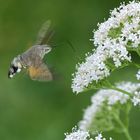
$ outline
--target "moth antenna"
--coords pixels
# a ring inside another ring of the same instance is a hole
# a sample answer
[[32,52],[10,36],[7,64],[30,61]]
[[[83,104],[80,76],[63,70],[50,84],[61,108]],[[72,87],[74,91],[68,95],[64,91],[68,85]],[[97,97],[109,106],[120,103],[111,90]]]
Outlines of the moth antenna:
[[67,43],[71,49],[72,49],[75,54],[75,55],[78,60],[82,60],[81,59],[78,55],[76,50],[73,44],[68,40],[66,41],[58,44],[52,45],[50,46],[55,49],[56,48],[59,46],[63,45]]
[[81,59],[78,55],[76,50],[73,44],[68,40],[66,41],[68,44],[72,49],[75,54],[75,55],[78,60],[82,60]]
[[65,42],[67,42],[70,47],[71,47],[75,54],[76,52],[76,51],[72,43],[68,40]]

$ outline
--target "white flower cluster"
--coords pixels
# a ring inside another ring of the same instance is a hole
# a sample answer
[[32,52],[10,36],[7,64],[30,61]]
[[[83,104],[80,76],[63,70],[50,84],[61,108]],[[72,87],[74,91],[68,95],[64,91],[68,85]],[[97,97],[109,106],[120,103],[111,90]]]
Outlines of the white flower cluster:
[[128,100],[131,100],[134,105],[140,104],[140,94],[139,89],[140,91],[140,84],[138,83],[125,82],[117,84],[117,88],[119,88],[123,90],[127,91],[131,93],[133,97],[133,99],[130,99],[130,96],[127,95],[115,90],[105,89],[107,90],[99,90],[91,99],[92,104],[86,109],[84,114],[83,119],[84,120],[80,121],[79,126],[80,129],[85,131],[89,129],[90,126],[94,120],[94,118],[97,112],[101,110],[100,109],[104,102],[106,101],[109,107],[110,107],[119,102],[120,104],[124,104],[127,103]]
[[106,41],[110,43],[110,44],[119,45],[123,45],[123,47],[127,47],[129,45],[133,48],[137,48],[140,44],[140,2],[133,1],[128,4],[127,5],[123,4],[118,8],[115,8],[112,12],[111,10],[111,15],[109,19],[103,23],[99,24],[99,29],[95,32],[94,37],[94,44],[98,46],[106,45]]
[[140,91],[135,91],[134,94],[132,101],[134,105],[134,106],[139,105],[140,105]]
[[[68,134],[67,132],[65,140],[106,140],[106,138],[103,138],[102,134],[100,132],[95,138],[95,139],[90,138],[90,136],[89,132],[78,129],[78,130],[74,128],[72,132],[73,133]],[[111,140],[112,140],[112,138],[108,139]]]
[[[106,140],[106,138],[103,138],[102,134],[100,133],[99,132],[98,136],[95,137],[95,140]],[[113,140],[110,136],[110,139],[108,140]]]
[[137,80],[140,80],[140,70],[139,70],[136,75]]
[[103,23],[99,24],[98,26],[98,30],[94,32],[93,41],[95,46],[97,46],[97,47],[96,51],[92,54],[86,57],[85,62],[82,63],[77,66],[77,70],[72,81],[72,86],[73,92],[74,92],[78,93],[83,91],[86,87],[93,82],[93,81],[97,83],[100,79],[101,80],[110,75],[110,70],[108,66],[106,64],[109,59],[113,60],[115,67],[117,67],[121,66],[123,62],[130,62],[131,60],[131,56],[128,51],[130,50],[134,50],[137,52],[140,45],[140,2],[133,1],[126,5],[122,4],[119,8],[115,8],[111,13],[111,15],[109,19]]
[[91,55],[86,58],[86,62],[81,64],[80,63],[78,67],[77,65],[77,73],[76,71],[75,76],[73,80],[72,86],[73,92],[77,92],[78,93],[83,91],[85,87],[86,87],[91,83],[93,82],[91,81],[95,81],[98,82],[98,80],[105,79],[103,78],[109,76],[109,70],[106,66],[104,62],[105,59],[106,61],[106,56],[104,55],[102,51],[95,51],[97,52]]
[[66,136],[65,140],[88,140],[90,137],[89,133],[87,131],[83,131],[78,129],[78,131],[75,127],[72,129],[72,133],[68,134],[68,133],[65,134]]

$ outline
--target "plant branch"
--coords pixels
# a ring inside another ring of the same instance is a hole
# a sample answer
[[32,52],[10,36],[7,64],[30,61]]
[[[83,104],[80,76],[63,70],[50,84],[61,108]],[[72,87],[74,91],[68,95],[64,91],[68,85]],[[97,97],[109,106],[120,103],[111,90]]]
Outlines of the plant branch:
[[131,98],[132,94],[122,89],[118,88],[114,86],[107,80],[106,81],[106,85],[108,85],[104,88],[115,90],[123,93],[130,96]]
[[132,94],[131,93],[121,89],[114,86],[110,86],[112,87],[109,87],[109,89],[115,90],[123,93],[130,96],[131,98],[132,96]]
[[140,65],[134,62],[132,62],[131,65],[136,66],[134,67],[140,68]]
[[128,140],[132,140],[132,138],[129,133],[128,129],[123,123],[119,117],[115,114],[114,113],[114,117],[116,121],[121,127],[123,132],[127,139]]

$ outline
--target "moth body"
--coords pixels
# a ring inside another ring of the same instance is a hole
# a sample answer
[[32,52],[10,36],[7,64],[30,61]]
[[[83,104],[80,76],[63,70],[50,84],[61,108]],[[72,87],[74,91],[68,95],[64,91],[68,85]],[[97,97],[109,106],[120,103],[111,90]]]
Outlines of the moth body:
[[[28,69],[29,74],[32,79],[35,80],[44,81],[48,79],[48,80],[52,79],[51,73],[50,72],[46,65],[43,61],[44,56],[51,51],[51,47],[47,45],[36,45],[32,47],[28,50],[20,55],[19,55],[12,60],[14,61],[12,61],[9,69],[8,76],[9,78],[13,78],[15,74],[20,72],[23,68]],[[44,78],[43,76],[44,74]],[[42,77],[39,77],[40,76]]]
[[50,21],[46,21],[41,28],[38,34],[38,37],[35,45],[34,45],[26,51],[14,58],[11,63],[9,70],[8,75],[9,78],[13,78],[15,75],[15,74],[20,72],[23,68],[26,69],[27,69],[29,75],[32,80],[44,81],[48,81],[52,80],[52,75],[46,64],[43,61],[44,56],[51,51],[51,47],[45,43],[48,41],[52,35],[52,30],[50,30]]

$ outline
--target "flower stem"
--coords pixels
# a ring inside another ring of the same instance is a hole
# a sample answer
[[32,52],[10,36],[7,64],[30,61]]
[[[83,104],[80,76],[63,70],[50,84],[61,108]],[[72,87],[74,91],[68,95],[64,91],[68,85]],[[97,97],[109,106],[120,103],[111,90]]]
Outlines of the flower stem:
[[124,94],[128,95],[128,96],[132,97],[132,94],[131,93],[121,89],[114,86],[108,86],[106,87],[104,86],[99,88],[95,87],[91,87],[84,90],[83,92],[87,92],[87,91],[91,90],[95,89],[93,90],[106,89],[110,89],[118,91],[123,93]]
[[130,96],[131,98],[132,94],[131,93],[121,89],[114,86],[110,86],[112,87],[109,87],[109,89],[112,89],[123,93]]
[[122,130],[127,139],[128,140],[132,140],[132,138],[129,133],[128,128],[129,127],[126,127],[118,116],[114,114],[114,117],[116,121],[122,128]]
[[133,63],[130,64],[136,67],[139,68],[140,68],[140,65],[136,63],[133,62]]
[[137,53],[140,57],[140,53],[139,50],[136,50]]
[[122,89],[118,88],[114,86],[107,80],[106,81],[106,85],[105,89],[110,89],[118,91],[130,96],[131,98],[132,94]]

